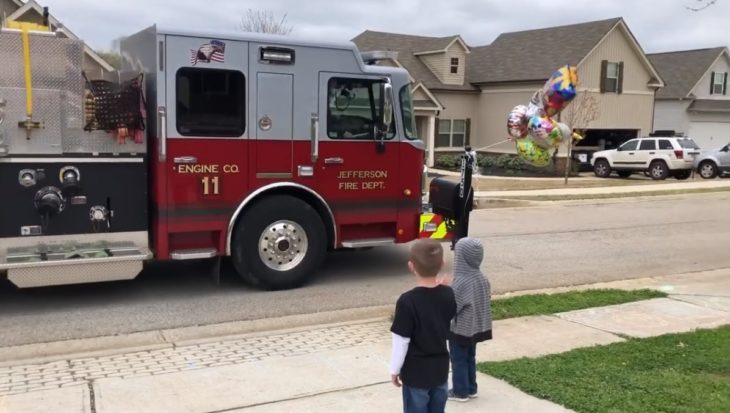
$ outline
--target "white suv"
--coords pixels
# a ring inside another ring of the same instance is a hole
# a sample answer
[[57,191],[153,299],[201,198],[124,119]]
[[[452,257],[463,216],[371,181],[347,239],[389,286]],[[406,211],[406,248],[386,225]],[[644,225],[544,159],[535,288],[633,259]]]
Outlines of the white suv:
[[616,149],[596,152],[592,155],[591,162],[596,176],[604,178],[609,177],[614,170],[621,177],[629,177],[632,173],[641,172],[647,172],[650,177],[655,180],[663,180],[670,176],[680,180],[688,179],[691,175],[695,156],[700,153],[699,148],[692,139],[684,137],[649,137],[629,140]]

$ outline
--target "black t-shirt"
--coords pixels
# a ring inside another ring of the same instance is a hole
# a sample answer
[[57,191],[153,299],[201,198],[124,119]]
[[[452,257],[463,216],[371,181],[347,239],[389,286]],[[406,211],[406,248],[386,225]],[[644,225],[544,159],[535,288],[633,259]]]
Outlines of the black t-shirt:
[[448,379],[449,361],[449,355],[446,343],[449,333],[451,319],[456,315],[456,303],[453,291],[450,287],[441,285],[433,288],[417,287],[401,295],[396,304],[395,316],[391,328],[392,333],[411,338],[405,360],[400,376],[403,383],[408,386],[420,388],[432,388],[446,383]]

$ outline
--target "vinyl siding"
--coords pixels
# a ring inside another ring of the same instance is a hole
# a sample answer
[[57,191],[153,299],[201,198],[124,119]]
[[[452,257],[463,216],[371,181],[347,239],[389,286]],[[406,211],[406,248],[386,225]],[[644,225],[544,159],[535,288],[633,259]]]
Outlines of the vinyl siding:
[[[726,54],[723,54],[714,64],[706,73],[692,92],[698,99],[723,99],[730,100],[730,90],[728,90],[726,95],[710,95],[710,85],[712,72],[725,72],[730,73],[730,60]],[[728,89],[730,89],[730,79],[728,82]]]
[[648,85],[652,78],[651,73],[645,65],[642,58],[632,46],[628,37],[621,27],[617,25],[578,67],[579,81],[580,87],[585,89],[600,90],[601,61],[606,60],[610,62],[624,62],[623,76],[623,92],[654,92]]
[[441,82],[444,82],[446,73],[445,73],[447,66],[447,55],[444,53],[434,54],[424,55],[418,56],[424,63],[436,76]]
[[[476,113],[472,121],[472,132],[471,136],[472,146],[478,149],[489,145],[493,145],[508,138],[506,122],[508,113],[517,105],[526,105],[536,90],[542,87],[544,83],[536,83],[517,86],[499,86],[495,87],[489,86],[483,87],[483,92],[477,97],[478,103]],[[506,142],[490,148],[489,152],[499,152],[514,153],[516,149],[513,142]]]
[[610,94],[590,93],[598,99],[599,116],[598,119],[591,123],[590,129],[639,129],[642,135],[646,135],[652,131],[653,112],[654,98],[653,94]]
[[[467,55],[465,51],[457,41],[447,52],[446,55],[443,83],[451,85],[464,85],[464,79]],[[458,58],[459,62],[458,73],[454,74],[451,73],[451,58]]]

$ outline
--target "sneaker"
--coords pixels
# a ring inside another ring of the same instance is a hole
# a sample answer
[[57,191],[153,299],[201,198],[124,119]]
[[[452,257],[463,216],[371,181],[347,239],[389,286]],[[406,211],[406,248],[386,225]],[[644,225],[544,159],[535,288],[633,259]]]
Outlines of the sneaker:
[[472,393],[474,394],[469,394],[468,398],[469,397],[471,399],[477,398],[478,396],[478,394],[476,393]]
[[448,393],[448,400],[460,402],[465,402],[469,400],[469,397],[465,397],[456,395],[453,391],[454,390],[449,390]]

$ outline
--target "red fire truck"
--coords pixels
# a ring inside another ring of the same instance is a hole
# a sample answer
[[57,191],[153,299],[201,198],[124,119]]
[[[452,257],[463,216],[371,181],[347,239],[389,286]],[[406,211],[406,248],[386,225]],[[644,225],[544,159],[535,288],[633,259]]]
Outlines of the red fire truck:
[[408,242],[418,237],[422,202],[424,145],[416,133],[408,76],[405,70],[370,64],[384,57],[376,53],[360,53],[352,43],[306,42],[287,37],[240,33],[212,34],[151,27],[128,37],[120,44],[123,64],[118,81],[87,79],[82,72],[84,45],[44,26],[9,21],[0,33],[0,183],[3,203],[0,212],[0,272],[19,288],[136,278],[145,261],[208,259],[230,256],[237,272],[247,281],[266,289],[299,287],[315,272],[329,250],[378,246]]

